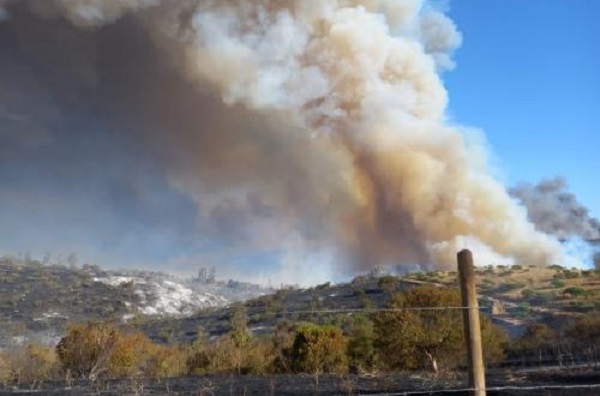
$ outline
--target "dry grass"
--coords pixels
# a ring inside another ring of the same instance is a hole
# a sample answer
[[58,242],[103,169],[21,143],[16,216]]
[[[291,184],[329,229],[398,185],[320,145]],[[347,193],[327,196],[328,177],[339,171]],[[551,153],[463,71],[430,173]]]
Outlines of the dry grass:
[[[476,279],[480,294],[488,297],[515,302],[525,302],[537,296],[544,296],[559,305],[592,304],[600,300],[600,272],[562,268],[557,266],[539,267],[535,266],[529,267],[519,265],[510,267],[481,267],[476,270]],[[423,274],[410,274],[406,278],[435,282],[449,286],[456,285],[457,274],[453,271],[447,271]],[[571,294],[565,291],[573,288],[581,294]]]

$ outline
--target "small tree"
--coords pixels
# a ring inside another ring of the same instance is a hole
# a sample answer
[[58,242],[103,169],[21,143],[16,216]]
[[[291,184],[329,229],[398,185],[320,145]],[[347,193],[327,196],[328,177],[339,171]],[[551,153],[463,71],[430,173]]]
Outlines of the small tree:
[[551,356],[554,352],[554,350],[558,343],[558,336],[554,330],[545,324],[531,324],[526,329],[525,333],[515,341],[511,342],[509,354],[515,355],[514,357],[519,358],[525,361],[536,361],[541,364],[546,358],[546,356]]
[[323,326],[312,324],[304,324],[297,330],[291,352],[292,364],[293,370],[297,372],[311,373],[317,376],[322,373],[340,373],[346,371],[348,365],[346,352],[347,342],[340,328],[333,326]]
[[[462,312],[457,309],[442,309],[446,307],[461,307],[461,293],[456,289],[429,287],[420,287],[394,295],[388,307],[399,310],[379,313],[374,318],[376,339],[375,343],[380,360],[390,369],[415,369],[428,367],[438,373],[438,366],[451,367],[464,363],[466,359]],[[502,346],[506,339],[503,332],[491,324],[487,318],[482,317],[482,339],[485,358],[489,362],[502,358]]]
[[240,374],[245,356],[251,345],[252,341],[252,337],[247,325],[247,318],[246,311],[244,306],[240,306],[235,309],[230,322],[231,329],[229,333],[229,337],[231,341],[234,352],[233,356],[235,361],[236,370],[238,374]]
[[278,323],[275,329],[275,331],[271,339],[272,343],[272,347],[275,355],[273,364],[274,371],[280,373],[289,373],[293,371],[293,364],[291,353],[296,331],[296,325],[293,323],[286,320]]
[[350,361],[350,365],[360,371],[366,369],[372,368],[375,364],[375,350],[374,343],[375,335],[373,322],[365,316],[361,315],[354,316],[354,320],[349,334],[348,349],[348,356]]
[[399,284],[400,283],[398,278],[394,276],[390,275],[387,275],[380,278],[379,277],[378,283],[378,287],[384,291],[385,292],[390,294],[396,292],[397,289]]

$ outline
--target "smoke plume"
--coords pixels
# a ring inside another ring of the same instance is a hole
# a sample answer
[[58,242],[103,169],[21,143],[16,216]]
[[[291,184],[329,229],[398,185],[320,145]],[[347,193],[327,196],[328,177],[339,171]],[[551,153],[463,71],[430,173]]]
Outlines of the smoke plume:
[[[482,265],[511,259],[533,265],[561,261],[561,246],[528,220],[526,212],[486,170],[459,130],[445,121],[447,95],[438,73],[454,66],[450,56],[462,41],[454,23],[438,9],[420,0],[217,0],[19,0],[5,2],[0,32],[0,177],[7,181],[0,199],[38,208],[38,214],[79,229],[93,229],[103,237],[128,218],[129,227],[120,240],[156,232],[146,244],[171,242],[185,252],[210,250],[212,257],[276,253],[298,273],[298,257],[325,257],[349,272],[377,265],[420,264],[441,267],[454,266],[456,250],[467,247],[477,250]],[[68,208],[57,209],[67,190],[71,193]],[[53,201],[34,197],[55,190]],[[106,225],[111,216],[119,219]]]
[[573,193],[568,192],[566,179],[558,178],[544,180],[536,185],[524,183],[512,189],[510,193],[521,201],[527,208],[529,217],[539,230],[550,235],[554,235],[560,239],[568,239],[576,237],[586,240],[593,240],[600,239],[600,221],[590,216],[588,209],[579,202]]

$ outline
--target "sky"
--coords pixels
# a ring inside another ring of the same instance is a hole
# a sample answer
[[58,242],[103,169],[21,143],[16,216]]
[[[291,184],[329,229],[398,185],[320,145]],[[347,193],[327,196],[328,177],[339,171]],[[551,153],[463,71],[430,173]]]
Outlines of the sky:
[[600,183],[597,178],[600,167],[600,25],[600,1],[588,0],[538,0],[466,1],[451,1],[449,14],[463,34],[463,43],[454,56],[457,67],[443,76],[450,98],[449,113],[454,122],[482,129],[485,133],[496,162],[508,186],[524,181],[533,183],[548,177],[563,176],[567,179],[571,190],[596,218],[600,217]]
[[[271,218],[284,219],[316,239],[329,232],[326,213],[318,205],[323,189],[336,183],[337,156],[322,156],[321,147],[291,135],[270,134],[271,124],[244,109],[224,107],[221,96],[205,94],[159,61],[165,55],[154,48],[131,20],[124,17],[104,30],[77,29],[64,20],[60,22],[21,10],[0,23],[0,256],[6,251],[63,254],[75,252],[82,258],[107,267],[146,266],[178,272],[195,271],[199,262],[206,266],[228,263],[237,276],[242,269],[251,275],[284,265],[301,274],[310,260],[314,269],[333,258],[292,238],[282,243],[282,234],[239,230],[239,223],[269,228]],[[578,199],[600,219],[600,185],[595,178],[600,162],[597,152],[600,142],[596,129],[600,119],[600,41],[600,0],[440,0],[462,35],[462,44],[452,56],[457,67],[440,72],[450,100],[447,115],[450,123],[478,130],[487,139],[493,173],[507,187],[563,176]],[[281,217],[262,195],[245,195],[230,186],[251,179],[262,171],[262,179],[285,204],[288,192],[297,211]],[[432,30],[430,39],[440,36],[438,59],[454,48],[454,31]],[[237,239],[259,240],[255,252],[234,244]],[[248,155],[249,168],[228,165],[236,155]],[[413,235],[392,227],[393,234]],[[213,193],[212,187],[225,191],[222,196]],[[290,180],[281,186],[270,181]],[[443,191],[442,183],[430,183]]]

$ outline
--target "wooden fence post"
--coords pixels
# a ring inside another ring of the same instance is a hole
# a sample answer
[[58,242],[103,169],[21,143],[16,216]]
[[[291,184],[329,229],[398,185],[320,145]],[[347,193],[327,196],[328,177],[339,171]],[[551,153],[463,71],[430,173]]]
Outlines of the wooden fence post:
[[474,396],[486,396],[486,391],[485,378],[479,310],[475,282],[473,260],[472,253],[468,250],[463,250],[457,254],[462,301],[462,306],[469,308],[463,309],[464,329],[468,354],[469,388],[475,389],[469,393]]

